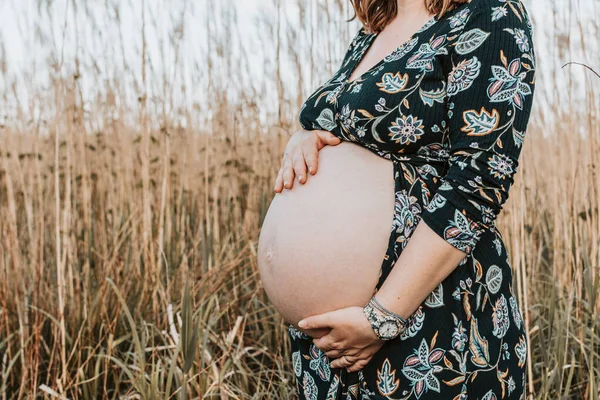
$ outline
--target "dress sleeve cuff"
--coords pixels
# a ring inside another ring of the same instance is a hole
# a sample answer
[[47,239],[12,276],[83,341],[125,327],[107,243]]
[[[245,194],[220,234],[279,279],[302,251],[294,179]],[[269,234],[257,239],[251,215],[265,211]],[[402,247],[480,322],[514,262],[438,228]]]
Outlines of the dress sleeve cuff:
[[451,245],[467,254],[471,253],[480,239],[482,234],[488,227],[471,216],[468,215],[465,209],[460,206],[465,204],[464,198],[459,197],[454,190],[445,190],[442,195],[439,191],[434,194],[432,199],[425,208],[421,216],[423,221],[437,234]]

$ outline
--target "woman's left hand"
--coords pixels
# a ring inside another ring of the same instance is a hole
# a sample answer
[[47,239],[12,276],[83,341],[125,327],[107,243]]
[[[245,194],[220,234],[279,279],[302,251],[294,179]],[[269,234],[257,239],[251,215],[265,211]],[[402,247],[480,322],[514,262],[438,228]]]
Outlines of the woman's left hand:
[[336,358],[329,365],[333,368],[347,367],[348,372],[360,371],[370,360],[377,351],[382,347],[385,342],[377,337],[363,311],[362,307],[353,306],[304,318],[306,325],[297,324],[302,328],[332,328],[327,334],[313,339],[313,344],[324,352],[330,358]]

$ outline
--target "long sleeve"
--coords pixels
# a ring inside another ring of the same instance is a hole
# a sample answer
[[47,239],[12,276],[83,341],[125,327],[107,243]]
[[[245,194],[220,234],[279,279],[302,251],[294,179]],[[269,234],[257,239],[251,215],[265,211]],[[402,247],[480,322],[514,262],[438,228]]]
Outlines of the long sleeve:
[[535,56],[532,39],[533,33],[528,11],[520,3],[516,6],[508,1],[499,7],[492,7],[490,1],[479,0],[479,6],[475,6],[448,52],[447,59],[449,72],[446,79],[447,115],[443,144],[449,153],[449,170],[441,179],[441,184],[422,214],[422,220],[451,245],[469,254],[473,250],[484,231],[491,228],[508,197],[510,188],[513,183],[532,107],[535,78]]

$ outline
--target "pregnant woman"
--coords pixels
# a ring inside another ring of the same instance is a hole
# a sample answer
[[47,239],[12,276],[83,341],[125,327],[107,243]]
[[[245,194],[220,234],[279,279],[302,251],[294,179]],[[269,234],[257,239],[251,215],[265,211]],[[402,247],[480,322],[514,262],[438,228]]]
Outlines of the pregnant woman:
[[264,220],[258,247],[259,272],[267,295],[288,325],[298,397],[302,400],[395,399],[524,399],[528,346],[505,243],[495,223],[514,180],[532,106],[536,65],[530,16],[520,0],[352,0],[352,4],[363,26],[355,35],[337,72],[305,100],[298,116],[302,129],[289,140],[275,186],[276,194]]

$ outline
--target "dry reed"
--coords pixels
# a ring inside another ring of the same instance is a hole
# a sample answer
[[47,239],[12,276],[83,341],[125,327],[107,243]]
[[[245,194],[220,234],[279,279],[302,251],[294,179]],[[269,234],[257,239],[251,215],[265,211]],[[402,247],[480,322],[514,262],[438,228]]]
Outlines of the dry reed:
[[[269,1],[257,20],[248,20],[240,1],[173,1],[107,2],[39,1],[22,16],[13,2],[16,21],[34,21],[16,31],[28,49],[43,48],[45,58],[11,71],[4,47],[14,37],[0,36],[3,83],[1,95],[5,110],[0,128],[0,398],[158,398],[289,399],[295,387],[286,329],[260,287],[255,259],[259,227],[273,194],[272,188],[281,153],[289,136],[298,128],[294,118],[304,96],[334,71],[356,26],[343,22],[350,16],[347,1]],[[599,78],[575,64],[559,68],[568,61],[581,61],[599,70],[599,30],[598,7],[591,2],[573,0],[554,3],[545,10],[549,15],[533,15],[537,30],[539,74],[537,97],[516,182],[498,224],[509,247],[519,297],[530,339],[528,399],[598,399],[600,395],[600,157]],[[251,24],[262,50],[244,44],[243,24]]]

